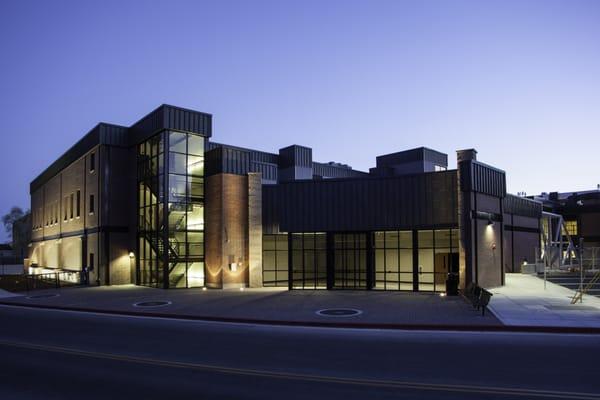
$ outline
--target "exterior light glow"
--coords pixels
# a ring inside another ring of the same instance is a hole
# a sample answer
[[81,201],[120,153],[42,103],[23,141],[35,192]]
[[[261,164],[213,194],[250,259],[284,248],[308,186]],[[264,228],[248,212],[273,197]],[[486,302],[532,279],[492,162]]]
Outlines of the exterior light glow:
[[240,287],[240,291],[244,291],[244,287]]
[[444,292],[443,292],[438,295],[441,297],[446,297],[446,293]]
[[206,291],[207,289],[208,288],[204,287],[203,286],[202,291]]
[[130,258],[134,258],[135,256],[135,254],[132,250],[130,253],[129,251],[129,256]]

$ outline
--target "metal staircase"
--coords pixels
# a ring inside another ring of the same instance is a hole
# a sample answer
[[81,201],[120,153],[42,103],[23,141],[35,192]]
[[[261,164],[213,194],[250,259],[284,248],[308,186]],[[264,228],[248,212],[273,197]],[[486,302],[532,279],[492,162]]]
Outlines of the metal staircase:
[[584,281],[584,286],[577,291],[575,295],[571,300],[571,304],[574,304],[578,302],[583,300],[583,294],[590,294],[595,296],[600,297],[600,271],[597,271],[592,277]]
[[542,228],[541,232],[542,240],[542,244],[540,258],[547,270],[571,270],[578,266],[573,263],[577,249],[574,244],[570,235],[565,226],[563,217],[561,215],[548,212],[542,212]]
[[[174,237],[170,237],[166,241],[163,236],[163,231],[168,228],[163,223],[158,230],[152,228],[153,224],[147,217],[143,218],[143,228],[139,231],[141,236],[147,241],[158,259],[164,260],[166,255],[169,264],[168,277],[168,287],[178,287],[185,278],[186,266],[186,262],[180,262],[180,255],[179,251],[181,243]],[[175,230],[185,229],[185,210],[175,223]],[[148,185],[144,185],[145,190],[149,191],[151,196],[156,198],[156,195]],[[175,210],[169,210],[170,213]]]

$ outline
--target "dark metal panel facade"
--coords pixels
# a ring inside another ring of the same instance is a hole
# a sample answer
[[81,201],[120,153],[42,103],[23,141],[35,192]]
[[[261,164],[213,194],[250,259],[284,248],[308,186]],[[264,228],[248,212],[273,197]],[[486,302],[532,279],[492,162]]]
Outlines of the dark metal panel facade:
[[516,196],[508,194],[503,200],[504,212],[510,214],[534,218],[541,218],[542,214],[542,203],[540,202],[521,197]]
[[250,172],[250,156],[248,151],[225,147],[218,147],[205,153],[205,175],[209,176],[221,173],[240,175],[244,175]]
[[460,163],[461,173],[461,186],[464,191],[472,191],[502,198],[506,196],[506,183],[505,172],[501,170],[476,161],[469,162]]
[[113,146],[126,147],[128,146],[128,128],[121,126],[102,123],[98,125],[99,131],[99,138],[100,144],[105,144]]
[[388,154],[376,157],[376,163],[377,167],[391,166],[418,161],[429,161],[446,167],[448,159],[446,154],[424,147],[414,149]]
[[312,149],[307,147],[297,145],[293,145],[279,150],[279,168],[284,168],[301,167],[312,168]]
[[355,177],[368,176],[368,173],[363,172],[354,170],[350,167],[345,165],[341,165],[324,163],[313,162],[313,174],[319,177],[324,178],[332,178]]
[[457,226],[456,194],[457,188],[456,171],[441,172],[399,177],[288,182],[277,185],[263,185],[263,208],[264,232],[275,233],[276,228],[283,232],[367,231],[378,230],[424,228],[438,226]]
[[169,129],[194,133],[207,137],[212,136],[212,115],[200,112],[167,105],[162,105],[147,115],[137,122],[131,128],[130,145],[134,145],[142,142],[162,130]]

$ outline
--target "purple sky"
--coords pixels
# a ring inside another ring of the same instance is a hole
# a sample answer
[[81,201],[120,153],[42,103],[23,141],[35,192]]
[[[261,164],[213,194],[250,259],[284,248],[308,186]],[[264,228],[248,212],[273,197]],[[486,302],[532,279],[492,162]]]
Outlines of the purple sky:
[[29,209],[29,182],[99,121],[129,125],[163,102],[214,114],[214,140],[270,151],[295,143],[312,147],[315,161],[343,161],[363,171],[374,165],[376,155],[423,145],[448,153],[451,167],[455,167],[455,149],[476,147],[480,160],[508,171],[508,190],[529,193],[594,189],[600,182],[598,163],[600,138],[600,1],[592,1],[349,1],[138,1],[0,1],[0,56],[1,178],[0,215],[16,204]]

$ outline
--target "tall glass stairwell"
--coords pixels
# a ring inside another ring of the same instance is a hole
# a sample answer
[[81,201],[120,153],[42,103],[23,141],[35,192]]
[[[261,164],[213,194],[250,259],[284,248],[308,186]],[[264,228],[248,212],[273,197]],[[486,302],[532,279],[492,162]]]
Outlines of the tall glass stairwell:
[[164,131],[138,146],[138,269],[137,283],[141,285],[168,288],[204,287],[204,137],[182,132]]

